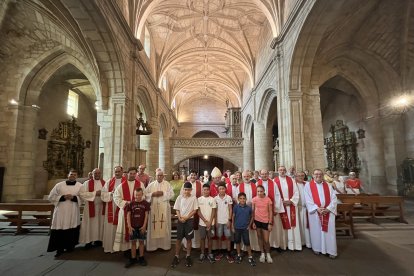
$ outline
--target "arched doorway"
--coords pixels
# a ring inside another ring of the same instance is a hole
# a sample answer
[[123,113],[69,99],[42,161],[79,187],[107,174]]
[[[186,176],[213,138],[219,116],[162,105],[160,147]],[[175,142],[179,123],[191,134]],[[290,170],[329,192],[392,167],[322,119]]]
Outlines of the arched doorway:
[[226,170],[230,170],[233,173],[239,169],[238,166],[233,163],[232,162],[217,156],[205,154],[206,155],[200,155],[191,157],[180,162],[175,166],[180,172],[182,174],[188,175],[190,170],[196,170],[199,176],[200,176],[207,172],[209,176],[214,167],[216,167],[220,169],[223,174]]

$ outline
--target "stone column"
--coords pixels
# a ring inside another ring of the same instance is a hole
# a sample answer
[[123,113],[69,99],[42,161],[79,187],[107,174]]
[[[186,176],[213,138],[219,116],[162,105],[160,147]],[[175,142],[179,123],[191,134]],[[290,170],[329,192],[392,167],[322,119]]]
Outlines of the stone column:
[[109,110],[103,110],[98,112],[98,124],[100,127],[100,139],[99,154],[104,153],[103,175],[103,179],[109,179],[112,175],[113,167],[117,165],[122,165],[126,167],[132,164],[125,164],[123,159],[124,153],[124,137],[130,126],[126,122],[126,110],[125,108],[126,98],[124,94],[116,95],[111,97],[110,108]]
[[146,141],[143,141],[148,143],[148,145],[146,157],[146,164],[147,166],[146,173],[154,177],[155,175],[155,169],[159,167],[159,126],[158,119],[155,117],[150,120],[149,121],[152,128],[153,132],[151,135],[147,136]]
[[254,133],[254,163],[255,167],[251,168],[256,170],[265,169],[269,170],[273,169],[272,161],[273,159],[273,153],[272,133],[270,128],[266,129],[264,123],[255,122],[254,124],[255,128]]
[[387,190],[389,194],[397,194],[397,181],[401,172],[401,167],[400,167],[405,156],[405,151],[404,120],[402,119],[402,115],[386,115],[381,119],[384,142],[384,150],[385,172],[387,184]]
[[254,170],[254,139],[253,137],[249,137],[245,136],[243,140],[243,170],[250,169],[250,170]]
[[21,199],[30,199],[34,198],[33,188],[36,183],[33,178],[34,177],[35,161],[35,154],[32,153],[37,144],[37,131],[35,128],[38,115],[38,109],[28,106],[9,105],[8,110],[10,119],[8,133],[4,133],[9,136],[9,149],[8,158],[9,162],[5,174],[2,198],[2,201],[9,202]]

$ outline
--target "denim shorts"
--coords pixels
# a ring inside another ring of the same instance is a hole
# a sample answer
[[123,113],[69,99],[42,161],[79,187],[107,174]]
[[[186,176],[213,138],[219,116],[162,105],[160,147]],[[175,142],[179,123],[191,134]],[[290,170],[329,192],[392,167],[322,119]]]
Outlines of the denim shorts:
[[223,233],[226,238],[230,238],[231,236],[231,231],[227,226],[226,224],[218,224],[216,225],[217,237],[222,237]]
[[131,241],[136,240],[146,240],[146,231],[143,235],[139,229],[141,228],[139,227],[135,227],[133,232],[131,236],[130,234],[130,239]]

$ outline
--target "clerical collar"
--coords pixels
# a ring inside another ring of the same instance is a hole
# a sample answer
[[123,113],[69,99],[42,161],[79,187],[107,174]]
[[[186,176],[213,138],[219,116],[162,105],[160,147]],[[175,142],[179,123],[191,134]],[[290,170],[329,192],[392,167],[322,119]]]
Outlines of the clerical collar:
[[76,180],[70,181],[72,180],[68,180],[67,179],[66,184],[72,186],[76,184]]

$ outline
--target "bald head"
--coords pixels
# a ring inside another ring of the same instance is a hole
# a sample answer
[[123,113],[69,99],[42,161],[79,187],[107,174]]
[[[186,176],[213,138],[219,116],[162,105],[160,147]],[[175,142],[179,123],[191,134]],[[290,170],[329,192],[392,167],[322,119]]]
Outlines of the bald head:
[[260,175],[263,181],[267,181],[269,176],[269,172],[267,170],[263,169],[260,171]]
[[92,172],[92,173],[94,180],[100,180],[101,178],[101,172],[99,168],[95,168]]

